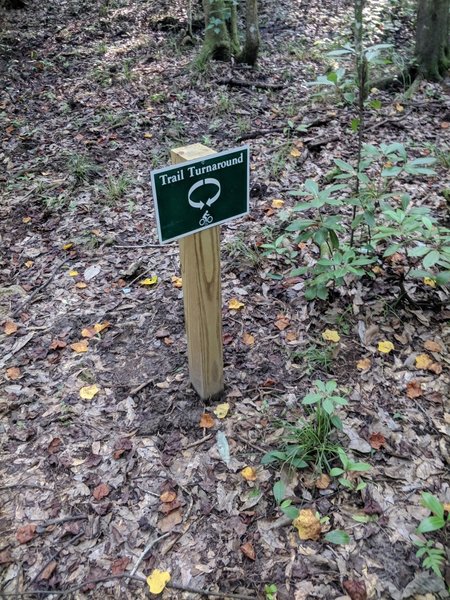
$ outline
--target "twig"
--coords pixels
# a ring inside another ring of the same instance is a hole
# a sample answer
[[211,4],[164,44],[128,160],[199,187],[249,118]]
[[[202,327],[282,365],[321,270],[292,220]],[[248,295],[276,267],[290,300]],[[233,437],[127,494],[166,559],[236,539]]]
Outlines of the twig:
[[190,444],[183,448],[183,450],[186,450],[200,445],[207,441],[213,437],[213,434],[209,434],[198,440]]
[[248,81],[237,79],[230,78],[228,79],[219,79],[215,82],[220,85],[227,85],[233,87],[254,87],[264,89],[279,90],[285,88],[285,84],[279,83],[269,83],[254,81]]
[[52,563],[63,550],[70,546],[86,532],[82,531],[69,540],[59,548],[35,575],[28,585],[29,588],[34,584],[43,571]]
[[37,526],[37,530],[42,530],[50,526],[67,522],[80,520],[84,520],[88,519],[88,515],[70,515],[65,517],[47,520]]
[[163,244],[158,244],[154,243],[156,244],[133,245],[114,245],[115,248],[126,249],[139,249],[154,248],[158,248],[163,249],[168,247],[172,247],[176,245],[175,243]]
[[142,553],[138,559],[135,565],[130,573],[130,577],[134,576],[141,563],[145,558],[146,555],[151,548],[157,543],[161,540],[169,536],[173,532],[168,532],[157,538],[152,539],[147,545]]
[[252,447],[260,452],[265,454],[268,451],[261,447],[251,442],[250,441],[239,434],[235,432],[234,431],[234,436],[247,445]]
[[152,378],[136,387],[130,391],[128,395],[131,397],[135,396],[136,394],[146,387],[152,383],[153,383],[154,379]]
[[166,587],[177,590],[184,591],[205,596],[210,596],[227,599],[229,598],[239,600],[256,600],[256,596],[250,596],[246,595],[236,594],[225,592],[213,592],[196,588],[186,586],[182,586],[174,583],[169,583]]
[[54,278],[61,267],[69,261],[69,258],[66,258],[57,265],[48,278],[46,282],[39,287],[11,314],[12,319],[16,316],[41,292],[47,287]]

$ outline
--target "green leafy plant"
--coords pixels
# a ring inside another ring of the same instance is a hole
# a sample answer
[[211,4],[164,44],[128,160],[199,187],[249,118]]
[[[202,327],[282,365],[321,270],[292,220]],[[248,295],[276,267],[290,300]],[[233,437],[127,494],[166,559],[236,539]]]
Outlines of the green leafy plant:
[[356,480],[353,476],[356,473],[365,472],[371,469],[371,465],[363,462],[354,462],[350,460],[342,448],[337,449],[338,454],[342,467],[336,467],[330,470],[330,476],[339,478],[338,481],[344,487],[352,491],[361,491],[367,486],[366,482],[358,477]]
[[296,468],[305,468],[312,465],[315,471],[321,473],[325,469],[330,470],[330,461],[337,455],[339,446],[334,438],[335,429],[342,429],[342,423],[336,412],[337,407],[346,405],[347,401],[344,397],[336,395],[337,383],[333,380],[325,383],[317,379],[314,383],[315,390],[305,396],[302,401],[308,413],[307,418],[299,420],[296,424],[283,423],[286,431],[284,438],[284,445],[282,449],[269,452],[262,459],[262,464],[270,464],[274,462],[281,462],[286,463]]
[[[430,510],[431,515],[422,520],[417,529],[417,533],[423,534],[432,532],[441,531],[447,540],[448,525],[450,521],[450,516],[449,512],[439,500],[435,496],[428,492],[423,492],[421,499],[422,505]],[[438,577],[443,578],[442,569],[445,562],[446,554],[444,548],[439,545],[434,540],[418,539],[413,542],[418,548],[416,554],[419,558],[423,558],[422,564],[424,568],[431,569]]]
[[266,595],[266,600],[277,600],[277,593],[278,589],[276,585],[277,584],[267,584],[264,589],[265,597]]
[[121,199],[132,184],[131,178],[125,172],[117,177],[110,176],[103,187],[104,201],[109,204],[114,203]]
[[87,182],[91,180],[100,173],[101,170],[99,166],[92,161],[88,156],[80,154],[71,154],[68,159],[68,167],[71,175],[73,176],[77,183]]
[[315,344],[312,344],[303,350],[292,352],[290,357],[293,362],[302,362],[305,366],[307,374],[319,369],[329,373],[334,356],[334,349],[329,345],[320,346]]

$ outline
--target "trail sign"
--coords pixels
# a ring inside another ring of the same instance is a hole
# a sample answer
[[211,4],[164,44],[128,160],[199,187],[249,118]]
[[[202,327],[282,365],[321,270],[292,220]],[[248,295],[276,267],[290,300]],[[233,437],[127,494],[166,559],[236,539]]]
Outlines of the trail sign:
[[159,241],[163,243],[175,240],[234,219],[249,213],[249,146],[229,150],[185,162],[170,167],[151,171],[151,177]]

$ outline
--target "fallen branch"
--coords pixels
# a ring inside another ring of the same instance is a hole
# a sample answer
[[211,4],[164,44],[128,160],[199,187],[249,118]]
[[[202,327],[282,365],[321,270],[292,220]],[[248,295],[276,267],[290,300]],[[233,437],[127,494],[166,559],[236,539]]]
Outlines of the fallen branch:
[[146,546],[134,566],[130,573],[130,577],[133,577],[137,571],[137,570],[151,548],[161,540],[169,536],[173,532],[168,532],[156,538],[153,538]]
[[231,87],[254,87],[264,89],[277,90],[284,89],[285,84],[278,83],[267,83],[255,81],[248,81],[232,78],[227,79],[219,79],[215,82],[220,85],[227,85]]

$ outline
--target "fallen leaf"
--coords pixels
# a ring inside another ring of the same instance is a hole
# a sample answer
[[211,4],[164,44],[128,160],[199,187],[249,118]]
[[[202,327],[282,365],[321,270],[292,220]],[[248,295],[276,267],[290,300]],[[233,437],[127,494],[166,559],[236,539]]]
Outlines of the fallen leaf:
[[75,270],[70,270],[68,273],[69,276],[74,277],[78,276],[79,274],[79,272]]
[[379,450],[385,443],[385,437],[380,433],[372,433],[369,437],[369,442],[372,448],[376,450]]
[[392,342],[385,340],[378,343],[378,348],[379,352],[388,354],[389,353],[393,350],[394,350],[394,346]]
[[407,388],[406,395],[411,399],[413,399],[421,396],[422,394],[422,390],[421,383],[415,380],[411,381],[407,383]]
[[228,306],[228,308],[231,310],[239,310],[241,309],[246,305],[235,298],[233,298],[229,301]]
[[274,324],[281,331],[285,330],[289,325],[290,321],[288,317],[284,315],[278,315],[278,317]]
[[297,518],[292,522],[293,526],[297,528],[299,537],[302,540],[315,540],[319,539],[321,532],[321,525],[319,520],[312,509],[301,509]]
[[98,265],[91,265],[84,270],[83,276],[85,280],[85,281],[89,281],[95,278],[101,271],[101,267]]
[[144,132],[144,137],[145,139],[149,139],[153,138],[153,134],[151,133],[146,132],[145,134]]
[[331,481],[330,477],[327,474],[323,473],[316,479],[315,483],[315,487],[319,489],[326,489],[330,486]]
[[75,284],[75,287],[79,289],[83,289],[87,288],[87,284],[84,282],[80,281]]
[[88,386],[85,386],[80,389],[79,394],[82,399],[88,400],[92,400],[96,394],[100,391],[100,389],[96,384]]
[[29,523],[22,526],[17,529],[16,534],[16,538],[20,544],[26,543],[32,540],[35,536],[37,527],[36,524]]
[[26,216],[22,218],[22,222],[25,224],[29,223],[32,220],[30,216]]
[[16,380],[20,378],[21,376],[21,372],[19,368],[17,367],[11,367],[7,369],[6,372],[8,379],[12,380]]
[[367,594],[365,582],[362,580],[353,580],[345,579],[342,584],[349,597],[353,600],[367,600]]
[[429,369],[429,368],[433,362],[430,356],[424,353],[425,354],[420,354],[416,356],[415,363],[416,368],[419,369]]
[[160,498],[161,502],[166,503],[170,503],[174,501],[175,500],[177,496],[176,492],[171,490],[167,490],[160,495]]
[[243,478],[247,481],[255,481],[257,478],[257,473],[255,468],[248,466],[241,470],[241,474]]
[[63,348],[67,346],[67,343],[62,340],[56,339],[54,339],[51,344],[50,347],[50,349],[58,349]]
[[119,557],[121,558],[116,558],[113,562],[111,566],[111,572],[113,576],[115,576],[122,575],[125,571],[129,563],[131,562],[131,558],[127,557]]
[[442,365],[436,362],[433,362],[428,368],[428,370],[434,372],[432,373],[438,374],[442,373]]
[[399,103],[396,103],[395,106],[395,110],[398,112],[402,112],[404,111],[404,107]]
[[30,260],[29,260],[24,263],[27,268],[31,268],[34,264],[34,261]]
[[62,249],[67,251],[68,250],[72,248],[73,247],[73,243],[69,242],[71,243],[67,243],[62,246]]
[[256,558],[256,554],[252,544],[249,542],[245,542],[240,548],[241,552],[248,558],[251,560],[255,560]]
[[3,329],[5,334],[8,335],[12,335],[13,333],[17,332],[18,328],[17,324],[11,321],[6,321],[4,324]]
[[286,333],[286,337],[285,338],[287,342],[293,342],[298,340],[298,336],[296,332],[292,331],[290,331]]
[[177,288],[182,288],[182,278],[177,276],[172,276],[171,280],[174,287]]
[[223,336],[223,343],[224,345],[228,345],[232,343],[234,339],[232,335],[229,333],[224,333]]
[[331,341],[336,343],[340,341],[340,337],[337,331],[335,330],[326,329],[322,334],[322,338],[327,341]]
[[142,286],[150,286],[155,285],[158,281],[158,277],[155,275],[150,278],[146,278],[140,281],[139,284]]
[[112,325],[107,321],[106,321],[102,323],[98,323],[93,326],[95,333],[99,333],[106,329],[110,327]]
[[100,500],[109,495],[109,494],[111,490],[108,484],[104,483],[100,483],[99,485],[95,487],[92,494],[96,500]]
[[427,277],[426,276],[423,280],[423,283],[428,286],[434,288],[436,288],[436,282],[434,279]]
[[41,581],[48,581],[54,572],[56,568],[58,563],[54,560],[49,563],[41,573],[39,577],[40,582]]
[[293,157],[297,157],[301,156],[301,152],[295,147],[290,151],[290,155]]
[[170,573],[167,571],[161,571],[158,569],[154,569],[151,574],[147,578],[147,582],[149,589],[152,594],[159,594],[165,589],[166,585],[171,579]]
[[77,353],[84,353],[88,351],[88,349],[89,343],[87,339],[71,344],[70,346],[73,351]]
[[276,198],[278,199],[272,199],[271,207],[274,208],[278,209],[283,207],[284,205],[284,200]]
[[158,526],[161,532],[164,533],[171,531],[174,527],[182,522],[182,515],[181,510],[178,509],[171,512],[160,520],[158,523]]
[[61,439],[57,437],[56,437],[51,440],[51,441],[47,448],[47,450],[50,454],[54,454],[59,451],[62,443]]
[[425,349],[429,350],[431,352],[435,352],[439,353],[443,351],[441,345],[433,340],[426,340],[424,344]]
[[356,366],[358,370],[366,370],[370,368],[372,363],[370,358],[366,357],[366,358],[361,359],[357,362]]
[[230,407],[229,403],[222,403],[217,405],[213,412],[220,419],[224,419],[227,415],[229,411]]
[[252,346],[254,345],[255,340],[254,336],[248,333],[244,333],[242,337],[242,340],[245,345]]
[[201,416],[199,426],[202,428],[210,428],[214,427],[215,422],[213,417],[208,413],[203,413]]

